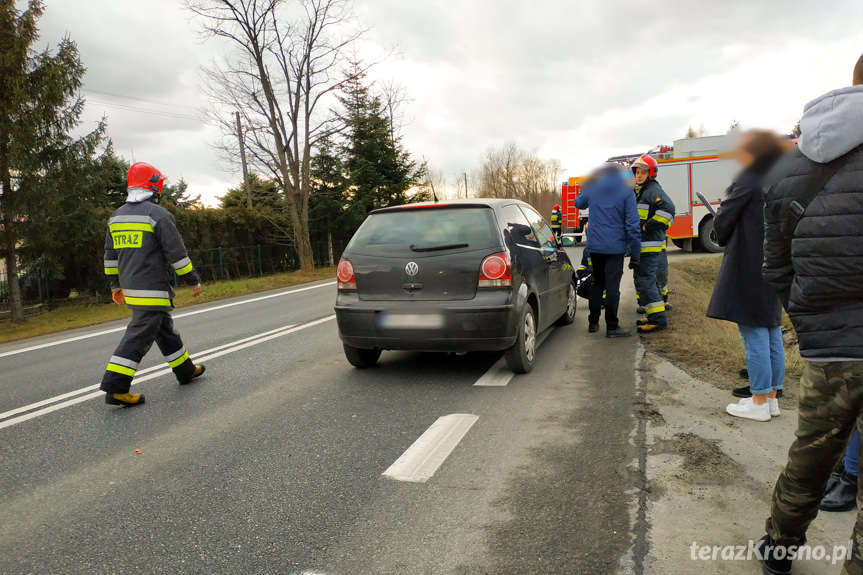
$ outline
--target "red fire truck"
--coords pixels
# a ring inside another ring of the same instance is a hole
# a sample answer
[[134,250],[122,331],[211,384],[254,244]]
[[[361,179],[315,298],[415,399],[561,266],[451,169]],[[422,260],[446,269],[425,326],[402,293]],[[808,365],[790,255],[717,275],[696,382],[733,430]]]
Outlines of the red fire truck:
[[[661,146],[647,153],[656,158],[659,166],[657,179],[675,204],[676,214],[674,223],[668,231],[668,237],[678,247],[689,250],[721,251],[713,227],[712,215],[696,196],[699,191],[716,207],[740,166],[733,160],[720,158],[720,151],[730,150],[734,143],[729,136],[710,136],[706,137],[677,140],[672,148]],[[574,200],[587,178],[574,176],[562,185],[563,231],[581,237],[589,220],[589,212],[574,209]],[[627,165],[642,154],[615,157],[608,160]]]

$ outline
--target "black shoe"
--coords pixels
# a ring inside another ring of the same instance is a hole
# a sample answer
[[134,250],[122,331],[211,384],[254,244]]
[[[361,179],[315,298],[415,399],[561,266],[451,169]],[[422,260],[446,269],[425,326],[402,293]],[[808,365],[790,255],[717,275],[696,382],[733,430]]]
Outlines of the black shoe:
[[[766,575],[790,575],[792,567],[792,559],[788,557],[789,554],[786,546],[785,553],[776,553],[776,547],[769,535],[766,535],[758,541],[757,547],[762,553],[762,572]],[[797,546],[801,546],[805,544],[805,537]],[[782,555],[782,559],[777,558],[777,555]]]
[[599,325],[597,324],[589,324],[589,328],[588,329],[589,333],[595,333],[599,331]]
[[196,365],[194,373],[189,377],[185,379],[178,380],[180,385],[186,385],[190,383],[195,379],[203,375],[206,369],[204,365]]
[[609,338],[618,338],[631,337],[631,332],[618,327],[616,328],[607,330],[606,336]]
[[670,311],[674,308],[673,307],[671,303],[666,301],[665,304],[665,309],[666,311]]
[[835,470],[831,473],[824,491],[825,496],[835,489],[838,484],[841,477],[844,471],[844,456],[841,461],[842,465],[841,469],[837,471]]
[[[732,394],[737,397],[746,398],[752,397],[751,389],[749,385],[744,387],[736,388],[732,390]],[[779,389],[776,394],[776,398],[783,398],[783,390]]]
[[142,394],[132,394],[128,392],[122,394],[118,393],[107,393],[105,399],[105,403],[111,405],[119,405],[127,407],[131,407],[143,404],[145,403],[145,396]]
[[749,374],[748,369],[744,368],[739,371],[739,374],[740,378],[749,380]]
[[858,478],[843,471],[839,476],[838,480],[832,485],[828,481],[828,488],[820,503],[819,508],[824,511],[833,512],[842,512],[851,510],[856,507],[856,499],[858,482]]

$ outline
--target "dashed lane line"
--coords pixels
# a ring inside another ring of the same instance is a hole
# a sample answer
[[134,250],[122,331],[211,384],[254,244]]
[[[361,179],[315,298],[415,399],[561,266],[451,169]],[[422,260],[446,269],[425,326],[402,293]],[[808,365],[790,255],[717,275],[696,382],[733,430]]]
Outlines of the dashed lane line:
[[423,483],[432,477],[479,418],[479,416],[470,414],[453,414],[440,417],[381,475],[394,480],[409,482]]

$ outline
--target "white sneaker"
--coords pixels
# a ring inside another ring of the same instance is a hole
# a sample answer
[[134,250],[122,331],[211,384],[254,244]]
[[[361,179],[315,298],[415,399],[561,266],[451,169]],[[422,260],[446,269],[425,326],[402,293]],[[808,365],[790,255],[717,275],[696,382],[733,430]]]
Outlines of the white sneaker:
[[771,417],[776,417],[780,416],[780,411],[778,402],[778,398],[768,398],[768,404]]
[[770,408],[768,402],[762,405],[758,405],[750,398],[745,398],[736,403],[729,404],[726,409],[729,414],[733,416],[751,420],[765,422],[770,421],[771,417]]

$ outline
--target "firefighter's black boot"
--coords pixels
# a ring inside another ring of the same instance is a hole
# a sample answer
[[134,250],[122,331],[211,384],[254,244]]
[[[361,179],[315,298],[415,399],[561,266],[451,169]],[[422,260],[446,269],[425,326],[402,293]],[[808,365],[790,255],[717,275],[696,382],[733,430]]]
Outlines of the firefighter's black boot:
[[140,405],[145,403],[145,396],[142,394],[132,394],[128,392],[126,393],[107,393],[105,399],[105,403],[111,405],[119,405],[129,407]]
[[195,379],[203,375],[206,369],[204,365],[195,365],[195,369],[191,376],[187,378],[182,379],[178,380],[180,385],[186,385],[190,383]]

